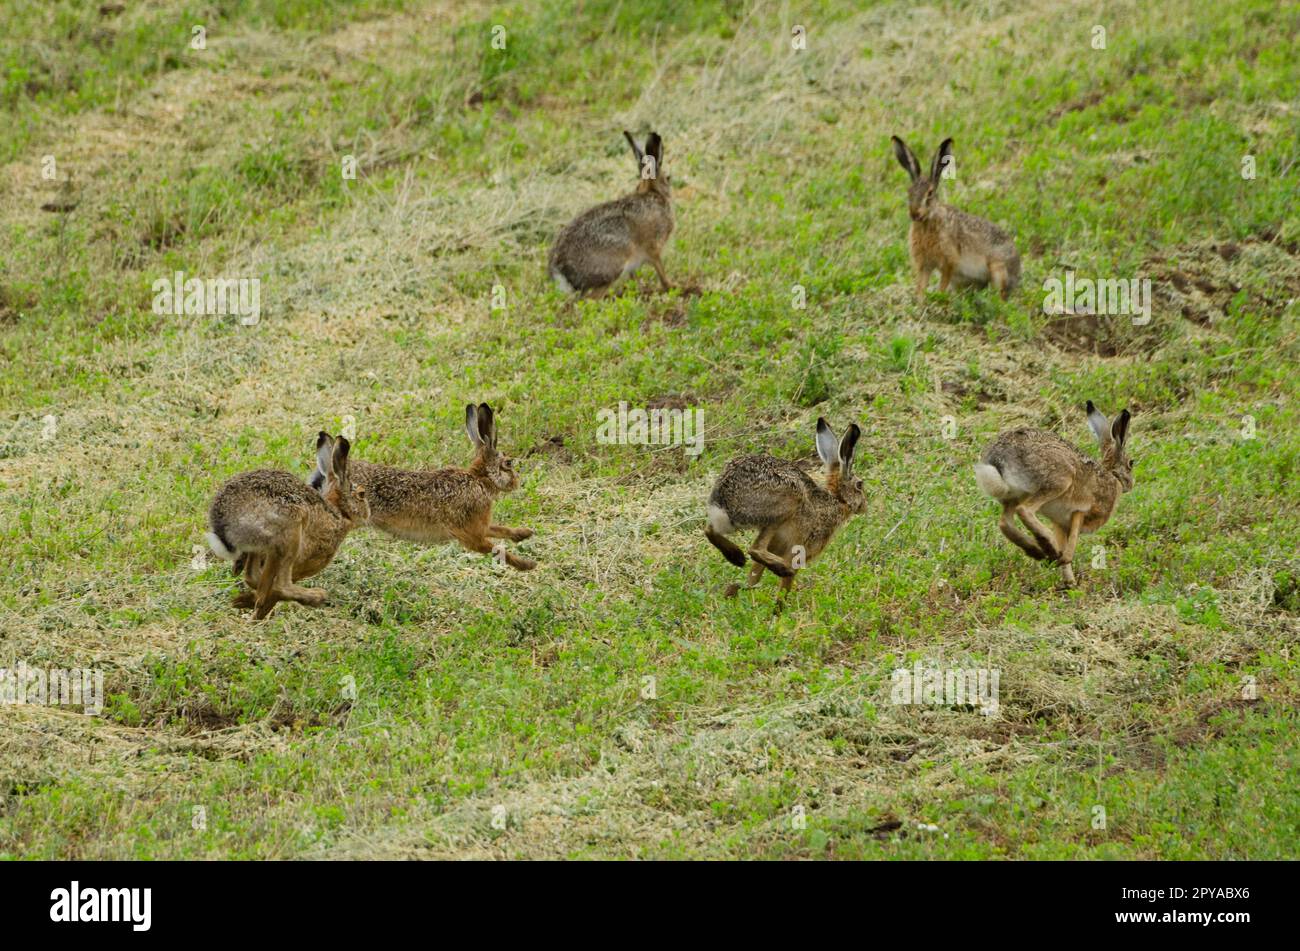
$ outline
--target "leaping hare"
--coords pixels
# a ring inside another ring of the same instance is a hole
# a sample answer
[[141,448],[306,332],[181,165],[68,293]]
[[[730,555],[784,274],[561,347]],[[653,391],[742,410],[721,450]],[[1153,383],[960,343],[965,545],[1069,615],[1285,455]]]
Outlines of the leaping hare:
[[[492,509],[497,496],[513,491],[519,484],[511,459],[498,451],[494,413],[487,403],[466,405],[466,431],[476,451],[468,468],[448,467],[436,470],[412,470],[352,460],[353,477],[366,484],[370,508],[369,523],[395,537],[423,544],[443,544],[454,540],[470,551],[502,557],[505,562],[519,570],[531,570],[537,563],[496,547],[488,539],[495,538],[523,541],[533,535],[532,529],[508,527],[491,522]],[[310,484],[317,488],[325,484],[325,475],[319,464]]]
[[671,288],[661,260],[662,251],[674,228],[670,181],[663,171],[663,149],[661,137],[653,131],[647,138],[644,150],[638,147],[631,134],[624,131],[635,155],[639,176],[637,187],[632,193],[585,211],[568,224],[559,234],[549,256],[548,273],[564,292],[578,291],[591,296],[602,296],[619,279],[630,275],[645,263],[653,265],[664,291]]
[[[1015,429],[998,435],[973,469],[980,489],[1003,505],[999,525],[1003,534],[1032,558],[1059,563],[1065,585],[1075,584],[1072,563],[1079,535],[1095,532],[1109,520],[1117,505],[1119,496],[1133,488],[1132,461],[1126,456],[1126,442],[1131,414],[1125,408],[1112,425],[1090,400],[1086,402],[1087,420],[1101,447],[1101,462],[1087,457],[1054,433],[1030,428]],[[1017,515],[1033,537],[1026,536],[1014,523]],[[1049,520],[1050,530],[1038,518],[1039,512]]]
[[[861,429],[853,423],[840,441],[823,418],[817,420],[816,449],[824,465],[825,487],[819,485],[794,463],[766,455],[743,456],[728,462],[709,497],[706,537],[734,566],[745,567],[745,553],[726,537],[738,529],[758,528],[758,533],[748,553],[752,561],[747,587],[757,586],[765,568],[781,578],[780,599],[791,588],[796,572],[818,556],[842,524],[866,508],[862,479],[852,475],[853,454]],[[725,591],[729,598],[740,590],[735,583]]]
[[923,301],[930,276],[936,268],[940,273],[940,291],[946,291],[951,281],[958,288],[966,286],[983,287],[991,282],[1005,300],[1018,285],[1021,273],[1020,258],[1011,236],[990,221],[961,211],[938,200],[941,175],[951,157],[952,139],[948,137],[940,144],[927,174],[923,174],[915,154],[898,136],[892,136],[893,149],[898,161],[908,173],[911,181],[908,194],[910,255],[914,267],[917,298]]
[[235,574],[242,572],[249,589],[234,600],[235,607],[255,607],[254,619],[264,619],[281,599],[316,607],[326,600],[326,591],[301,587],[293,583],[317,574],[330,563],[346,535],[369,516],[364,487],[352,484],[348,461],[350,445],[344,437],[333,440],[323,433],[318,441],[318,465],[325,476],[318,492],[295,476],[280,470],[255,470],[235,476],[219,489],[210,506],[208,544],[217,555],[234,563]]

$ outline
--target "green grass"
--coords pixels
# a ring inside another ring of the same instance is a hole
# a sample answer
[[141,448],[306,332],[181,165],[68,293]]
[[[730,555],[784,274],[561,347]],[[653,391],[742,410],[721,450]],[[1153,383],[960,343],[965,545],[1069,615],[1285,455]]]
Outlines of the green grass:
[[[70,1],[13,5],[1,42],[0,249],[0,665],[103,668],[108,696],[103,717],[30,706],[0,708],[0,855],[8,857],[378,857],[1295,858],[1299,461],[1300,243],[1296,38],[1300,14],[1264,0],[1140,3],[852,4],[723,2],[354,3],[130,4],[118,15]],[[453,548],[421,549],[363,530],[318,579],[331,601],[318,611],[285,604],[262,624],[232,610],[225,566],[190,567],[213,491],[230,474],[268,464],[307,474],[316,431],[354,420],[362,459],[433,466],[469,460],[459,417],[466,401],[491,401],[524,483],[498,506],[500,520],[536,530],[521,548],[540,568],[522,575]],[[774,612],[775,584],[723,600],[737,574],[702,538],[704,500],[727,458],[749,450],[807,458],[816,417],[865,429],[857,457],[870,499]],[[1089,397],[1111,414],[1129,405],[1136,484],[1106,528],[1081,542],[1075,591],[1005,543],[969,469],[996,431],[1030,423],[1088,444],[1081,406]],[[700,291],[660,295],[648,274],[602,301],[567,302],[543,278],[548,242],[571,215],[632,185],[622,128],[663,133],[679,223],[665,260],[671,277]],[[898,132],[927,160],[941,137],[954,136],[958,174],[947,200],[1011,229],[1024,256],[1024,284],[1009,301],[966,291],[912,298],[903,175],[887,145]],[[1044,315],[1042,282],[1073,267],[1080,277],[1150,277],[1156,297],[1149,326]],[[703,455],[597,443],[598,410],[672,397],[704,409]],[[890,703],[890,672],[918,661],[1001,670],[999,713]],[[153,314],[151,283],[176,272],[261,279],[262,322]],[[192,24],[209,24],[207,51],[187,47]],[[794,24],[807,27],[808,49],[789,48]],[[1088,44],[1095,24],[1107,26],[1106,50]]]

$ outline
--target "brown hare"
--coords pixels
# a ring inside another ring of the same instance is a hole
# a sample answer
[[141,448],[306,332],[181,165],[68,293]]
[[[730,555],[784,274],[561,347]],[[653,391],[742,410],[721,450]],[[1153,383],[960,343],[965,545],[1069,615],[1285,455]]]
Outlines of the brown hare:
[[295,475],[279,470],[254,470],[233,477],[219,489],[210,505],[208,543],[216,555],[233,562],[236,575],[242,571],[248,589],[233,601],[237,607],[253,607],[255,620],[265,618],[279,601],[288,600],[316,607],[326,600],[326,591],[301,587],[293,583],[321,572],[331,561],[346,535],[369,516],[364,487],[351,483],[348,460],[350,445],[344,437],[332,440],[324,433],[318,441],[318,466],[326,475],[318,492]]
[[624,131],[635,156],[639,174],[638,186],[632,193],[582,212],[561,231],[549,255],[548,274],[565,293],[576,291],[593,297],[603,295],[620,279],[630,275],[645,263],[653,265],[664,291],[671,288],[660,257],[674,227],[670,180],[663,172],[663,149],[661,137],[652,131],[647,139],[644,150],[638,147],[631,134]]
[[[857,424],[850,425],[842,440],[838,440],[825,419],[817,419],[816,449],[824,465],[824,488],[792,462],[765,455],[748,455],[729,461],[710,494],[705,535],[734,566],[745,567],[745,553],[725,536],[742,529],[756,528],[758,533],[747,554],[753,559],[747,586],[751,588],[760,583],[765,568],[782,579],[778,599],[791,588],[796,572],[818,556],[842,524],[866,508],[862,479],[852,476],[853,453],[861,433]],[[740,590],[735,583],[725,591],[729,598]]]
[[[1126,442],[1131,414],[1125,408],[1112,425],[1090,400],[1086,402],[1087,421],[1101,447],[1101,462],[1091,459],[1054,433],[1026,427],[999,434],[974,467],[979,488],[1003,506],[999,525],[1003,534],[1033,558],[1059,563],[1064,584],[1075,584],[1072,563],[1079,535],[1093,533],[1103,526],[1115,511],[1120,495],[1133,489],[1132,461],[1126,456]],[[1026,536],[1014,522],[1017,515],[1033,537]],[[1047,517],[1046,527],[1037,516]]]
[[[354,460],[351,465],[354,478],[366,485],[369,503],[369,524],[397,538],[424,544],[443,544],[454,540],[470,551],[497,556],[518,570],[531,570],[537,563],[492,545],[490,538],[522,541],[532,536],[532,529],[508,527],[491,522],[492,507],[498,495],[513,491],[519,484],[511,459],[498,451],[495,417],[487,403],[466,405],[466,431],[477,453],[468,468],[450,467],[434,470],[412,470]],[[326,484],[326,476],[319,464],[310,484],[318,488]]]
[[942,172],[951,158],[952,138],[946,139],[940,144],[927,174],[923,174],[916,156],[898,136],[892,136],[891,140],[898,161],[908,173],[911,183],[908,194],[910,254],[915,273],[917,299],[923,301],[931,274],[938,268],[940,275],[939,291],[946,291],[951,281],[956,287],[983,287],[991,283],[1004,299],[1019,285],[1021,273],[1020,258],[1010,235],[989,221],[961,211],[938,200]]

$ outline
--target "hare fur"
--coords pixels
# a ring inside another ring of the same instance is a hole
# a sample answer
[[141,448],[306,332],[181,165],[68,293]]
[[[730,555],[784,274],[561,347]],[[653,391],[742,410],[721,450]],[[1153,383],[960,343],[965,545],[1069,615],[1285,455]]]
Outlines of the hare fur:
[[[1125,454],[1131,413],[1125,408],[1112,425],[1090,400],[1086,404],[1088,422],[1101,447],[1101,461],[1087,457],[1059,435],[1026,427],[1002,433],[990,444],[974,468],[978,487],[1002,505],[999,527],[1003,534],[1033,559],[1056,562],[1061,568],[1062,580],[1067,586],[1075,583],[1072,564],[1079,535],[1096,532],[1109,520],[1117,506],[1120,495],[1133,489],[1132,460]],[[1014,522],[1017,516],[1031,534],[1027,537]],[[1048,519],[1045,526],[1038,516]]]
[[[766,568],[781,579],[780,598],[791,588],[797,570],[816,558],[843,523],[866,508],[862,480],[852,475],[853,455],[861,430],[853,423],[839,442],[824,418],[817,419],[816,447],[824,466],[825,486],[819,484],[792,462],[765,455],[742,456],[729,462],[709,495],[705,536],[734,566],[745,567],[745,553],[727,537],[738,529],[758,529],[758,533],[748,553],[753,562],[746,587],[758,585]],[[727,589],[727,596],[734,596],[740,588],[734,584]]]
[[[493,545],[489,538],[522,541],[532,536],[532,529],[507,527],[491,521],[492,508],[497,497],[518,487],[518,476],[509,457],[498,451],[495,415],[487,403],[466,406],[466,431],[476,452],[468,468],[448,467],[436,470],[413,470],[355,460],[351,462],[353,477],[366,486],[370,509],[369,524],[395,537],[422,544],[440,544],[456,541],[469,551],[498,556],[517,570],[531,570],[537,563]],[[323,485],[324,475],[318,466],[311,485]]]
[[208,541],[213,552],[235,563],[237,573],[241,568],[248,591],[235,598],[236,607],[254,607],[254,619],[264,619],[279,601],[288,600],[316,607],[326,600],[324,590],[303,588],[293,583],[321,572],[331,561],[347,534],[369,516],[364,487],[352,485],[348,466],[349,442],[341,436],[336,440],[318,440],[318,463],[328,475],[319,492],[290,473],[277,470],[257,470],[234,476],[219,489],[210,505]]
[[637,162],[639,177],[636,189],[625,196],[589,209],[572,220],[558,235],[548,259],[548,274],[565,293],[575,291],[591,296],[602,296],[617,282],[649,262],[655,270],[664,291],[671,289],[662,261],[662,252],[675,226],[669,179],[663,172],[663,144],[658,133],[650,133],[643,151],[630,134],[624,131]]
[[898,136],[892,136],[895,157],[908,173],[911,182],[908,194],[909,226],[909,250],[915,274],[917,299],[923,300],[932,273],[937,269],[940,274],[940,291],[946,291],[951,283],[957,287],[984,287],[991,283],[1005,300],[1018,285],[1021,275],[1020,258],[1011,236],[990,221],[967,213],[939,201],[938,194],[943,170],[951,158],[952,138],[946,139],[940,144],[927,174],[923,172],[914,153]]

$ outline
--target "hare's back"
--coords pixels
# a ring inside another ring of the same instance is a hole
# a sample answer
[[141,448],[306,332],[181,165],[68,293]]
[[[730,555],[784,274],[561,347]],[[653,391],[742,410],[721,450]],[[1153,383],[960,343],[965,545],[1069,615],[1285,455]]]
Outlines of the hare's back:
[[1009,485],[1028,494],[1068,484],[1080,466],[1085,465],[1087,461],[1077,449],[1055,433],[1033,428],[1022,428],[1001,433],[984,452],[981,462],[996,468]]
[[219,539],[241,550],[252,550],[275,543],[285,532],[300,523],[304,515],[316,508],[323,508],[325,503],[309,485],[288,472],[277,470],[257,470],[237,475],[222,486],[214,498],[209,513],[210,523]]
[[724,469],[710,496],[710,505],[722,508],[736,527],[754,527],[785,521],[796,513],[815,486],[810,477],[793,463],[767,455],[751,455],[732,460]]

